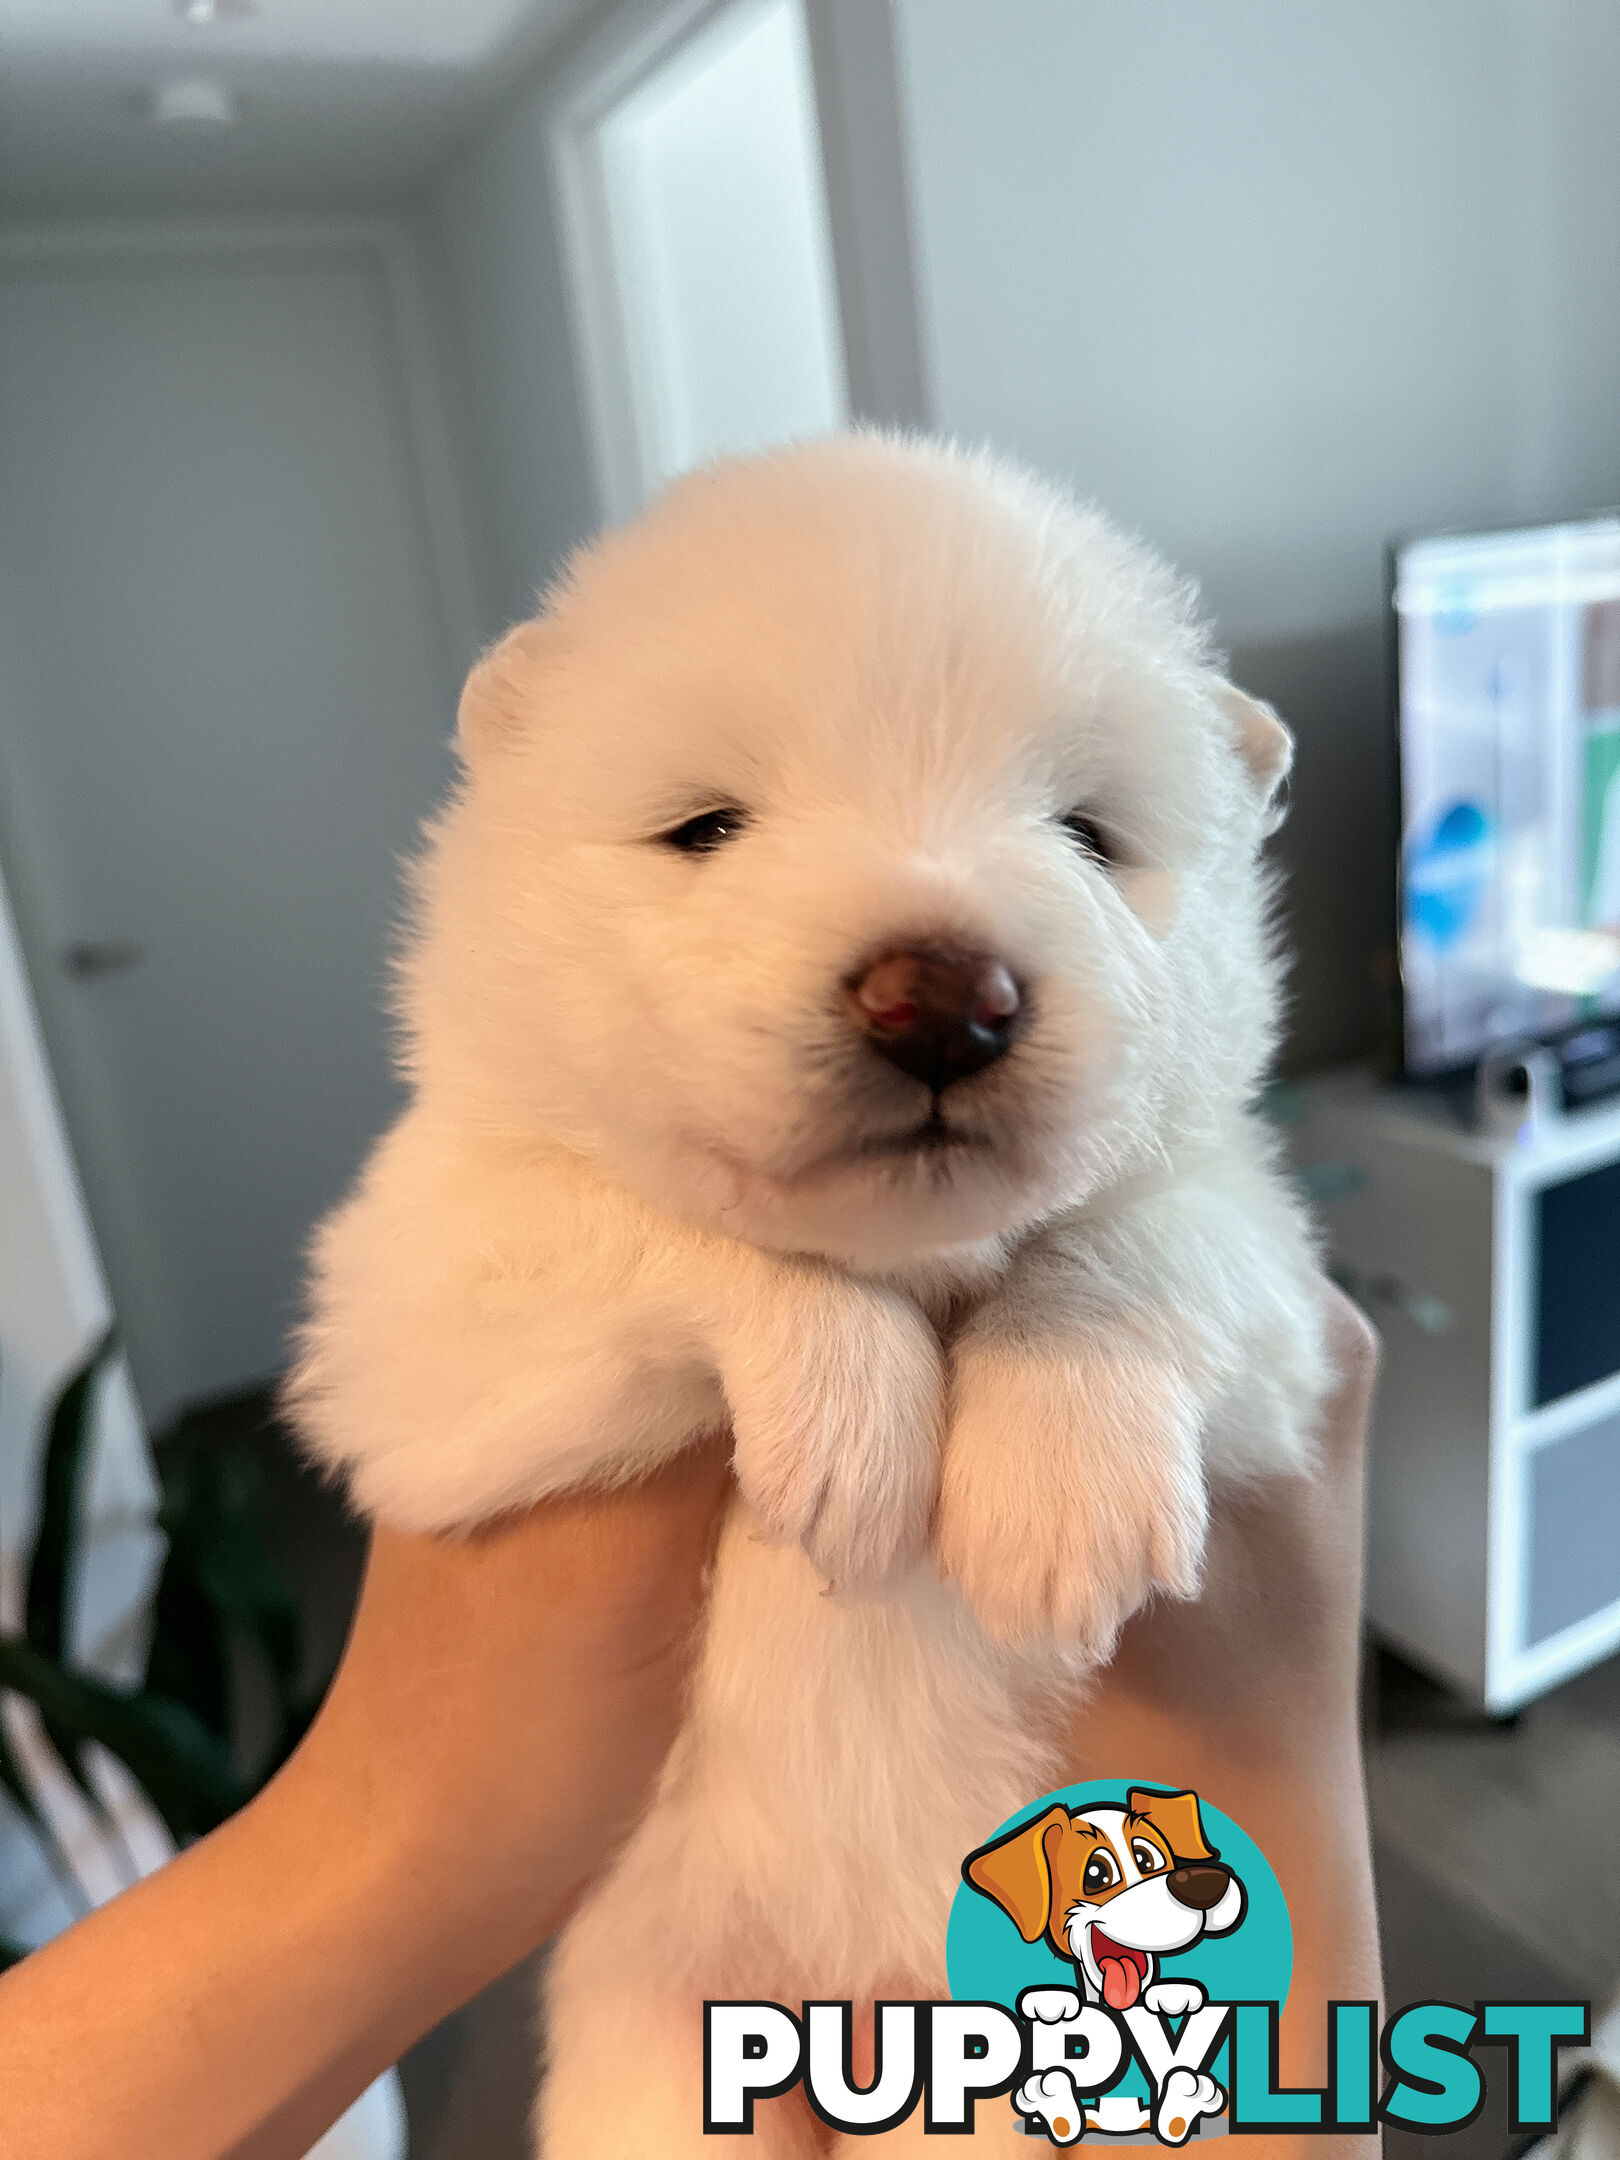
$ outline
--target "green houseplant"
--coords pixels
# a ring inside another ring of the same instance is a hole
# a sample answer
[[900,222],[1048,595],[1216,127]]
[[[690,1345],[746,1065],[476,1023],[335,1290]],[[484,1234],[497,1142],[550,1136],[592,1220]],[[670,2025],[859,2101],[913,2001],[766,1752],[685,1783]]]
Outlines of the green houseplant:
[[[85,1498],[97,1384],[116,1348],[109,1332],[63,1388],[49,1414],[42,1460],[39,1523],[27,1558],[21,1631],[0,1631],[0,1688],[36,1705],[48,1741],[93,1813],[114,1833],[86,1756],[93,1741],[124,1765],[180,1847],[225,1820],[268,1780],[305,1731],[325,1687],[300,1688],[301,1640],[297,1603],[266,1541],[260,1462],[243,1438],[206,1448],[173,1443],[156,1448],[161,1494],[157,1520],[167,1547],[155,1595],[150,1642],[141,1685],[122,1688],[79,1667],[70,1653],[71,1617],[85,1546]],[[85,1902],[33,1786],[0,1722],[0,1782],[72,1904]],[[258,1699],[269,1701],[268,1728],[248,1761],[231,1737],[246,1668],[258,1664]],[[0,1937],[0,1968],[25,1955],[24,1947]]]

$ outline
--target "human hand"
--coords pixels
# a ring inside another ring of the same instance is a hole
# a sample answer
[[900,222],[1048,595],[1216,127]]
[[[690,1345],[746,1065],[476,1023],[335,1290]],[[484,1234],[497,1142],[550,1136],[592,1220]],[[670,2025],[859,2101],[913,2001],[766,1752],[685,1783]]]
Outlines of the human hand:
[[477,1935],[480,1984],[545,1940],[637,1822],[680,1719],[716,1533],[730,1485],[727,1435],[697,1444],[644,1481],[612,1492],[565,1495],[460,1536],[409,1535],[377,1528],[346,1653],[317,1721],[284,1777],[355,1797],[355,1815],[417,1876],[435,1879],[462,1932]]
[[[1287,1898],[1294,1932],[1294,1976],[1281,2030],[1281,2074],[1289,2084],[1318,2085],[1326,2074],[1326,2002],[1379,1997],[1381,1982],[1359,1730],[1359,1672],[1366,1429],[1377,1364],[1376,1337],[1358,1307],[1324,1282],[1330,1351],[1339,1380],[1322,1412],[1314,1473],[1213,1492],[1204,1591],[1196,1602],[1152,1605],[1127,1624],[1112,1663],[1099,1677],[1071,1731],[1069,1778],[1120,1777],[1192,1790],[1242,1824],[1268,1858]],[[1285,2160],[1290,2141],[1256,2140],[1267,2160]],[[1334,2149],[1374,2151],[1377,2140],[1345,2138]],[[1328,2160],[1321,2137],[1297,2141],[1316,2160]]]
[[1124,1760],[1133,1748],[1155,1757],[1193,1745],[1239,1761],[1314,1761],[1327,1735],[1354,1738],[1359,1664],[1367,1421],[1378,1362],[1377,1337],[1361,1310],[1331,1283],[1322,1282],[1329,1355],[1338,1380],[1322,1410],[1313,1473],[1221,1487],[1212,1496],[1203,1593],[1193,1602],[1157,1602],[1133,1618],[1075,1733],[1078,1775],[1110,1775],[1104,1758]]

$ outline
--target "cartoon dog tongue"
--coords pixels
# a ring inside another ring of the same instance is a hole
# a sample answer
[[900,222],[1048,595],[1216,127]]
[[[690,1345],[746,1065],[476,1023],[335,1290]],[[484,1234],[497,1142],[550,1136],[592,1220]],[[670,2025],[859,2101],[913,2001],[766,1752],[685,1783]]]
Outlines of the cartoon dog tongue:
[[1123,1950],[1099,1929],[1093,1933],[1092,1948],[1097,1959],[1106,2005],[1119,2012],[1135,2005],[1141,1988],[1142,1968],[1134,1954]]

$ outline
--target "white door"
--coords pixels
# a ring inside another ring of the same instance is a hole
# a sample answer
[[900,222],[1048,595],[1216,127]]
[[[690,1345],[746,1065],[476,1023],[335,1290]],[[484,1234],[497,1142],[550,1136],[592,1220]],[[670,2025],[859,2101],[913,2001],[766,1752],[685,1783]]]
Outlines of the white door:
[[258,252],[162,252],[0,263],[0,828],[50,1049],[139,1390],[149,1416],[267,1375],[281,1364],[309,1226],[341,1190],[396,1099],[384,1038],[385,958],[398,895],[397,861],[444,782],[454,672],[382,256],[359,243]]

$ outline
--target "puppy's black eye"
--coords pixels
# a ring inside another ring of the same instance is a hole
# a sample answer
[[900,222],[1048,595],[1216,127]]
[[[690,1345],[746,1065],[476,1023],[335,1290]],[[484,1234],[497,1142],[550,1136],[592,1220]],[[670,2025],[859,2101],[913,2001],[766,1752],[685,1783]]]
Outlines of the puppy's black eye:
[[1085,811],[1075,810],[1067,814],[1061,821],[1066,831],[1077,841],[1084,852],[1093,859],[1104,864],[1111,864],[1116,861],[1117,851],[1112,841],[1095,818]]
[[703,854],[715,851],[737,836],[748,822],[747,813],[733,805],[696,815],[660,837],[663,843],[684,853]]
[[1082,1879],[1082,1891],[1093,1896],[1110,1887],[1119,1879],[1119,1872],[1112,1859],[1108,1854],[1098,1851],[1087,1862]]

